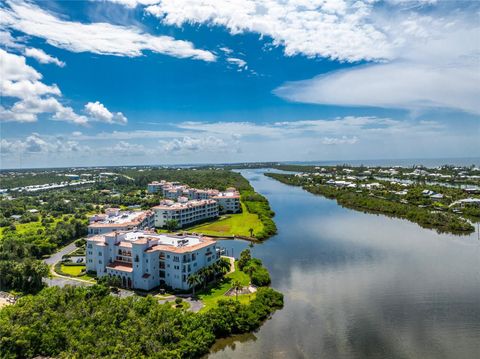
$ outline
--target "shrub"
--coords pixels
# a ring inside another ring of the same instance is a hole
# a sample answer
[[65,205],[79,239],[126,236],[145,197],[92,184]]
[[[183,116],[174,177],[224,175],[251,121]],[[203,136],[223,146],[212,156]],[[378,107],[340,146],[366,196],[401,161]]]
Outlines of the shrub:
[[270,276],[268,271],[265,267],[261,266],[263,267],[257,267],[255,271],[252,272],[251,277],[252,284],[256,285],[257,286],[268,286],[271,282]]

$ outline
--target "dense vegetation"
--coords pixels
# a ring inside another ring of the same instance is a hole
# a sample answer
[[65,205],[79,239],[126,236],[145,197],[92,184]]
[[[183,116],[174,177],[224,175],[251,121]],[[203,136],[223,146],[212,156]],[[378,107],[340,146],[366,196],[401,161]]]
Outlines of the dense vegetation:
[[267,269],[263,265],[261,260],[257,258],[252,258],[249,248],[241,252],[240,258],[238,262],[238,268],[249,275],[252,284],[258,286],[268,286],[271,281],[269,273]]
[[61,288],[53,287],[45,289],[35,296],[22,297],[16,305],[6,307],[0,311],[0,357],[5,358],[34,357],[38,355],[65,358],[103,357],[108,358],[120,357],[129,358],[141,357],[158,358],[191,358],[198,357],[208,352],[215,339],[233,334],[249,332],[255,329],[277,309],[283,307],[283,295],[269,288],[259,288],[255,298],[248,304],[242,304],[234,299],[227,299],[219,301],[217,306],[203,313],[193,313],[173,308],[169,304],[159,305],[153,297],[136,297],[121,298],[109,294],[109,288],[98,285],[90,287],[71,287]]
[[241,190],[241,199],[250,213],[257,214],[260,220],[263,224],[263,230],[259,233],[255,234],[256,238],[260,240],[267,238],[271,236],[277,232],[277,229],[275,223],[272,219],[275,213],[271,209],[267,199],[263,196],[253,191],[253,189],[246,190]]
[[41,261],[33,258],[32,248],[35,247],[31,244],[18,241],[11,238],[6,238],[0,242],[0,290],[16,291],[26,293],[34,293],[43,288],[42,278],[48,274],[48,266]]
[[[440,232],[461,233],[470,233],[474,231],[474,227],[470,223],[454,213],[443,210],[442,203],[434,204],[434,211],[430,208],[426,207],[430,200],[422,196],[422,188],[414,188],[404,197],[408,204],[392,200],[390,192],[386,191],[375,193],[345,188],[339,188],[318,183],[312,183],[293,175],[270,173],[266,173],[266,175],[287,184],[301,186],[306,190],[312,193],[322,195],[331,199],[336,199],[339,204],[345,207],[358,210],[389,215],[409,220],[426,228],[433,228]],[[443,192],[452,192],[457,191],[454,189],[446,189],[442,187]]]

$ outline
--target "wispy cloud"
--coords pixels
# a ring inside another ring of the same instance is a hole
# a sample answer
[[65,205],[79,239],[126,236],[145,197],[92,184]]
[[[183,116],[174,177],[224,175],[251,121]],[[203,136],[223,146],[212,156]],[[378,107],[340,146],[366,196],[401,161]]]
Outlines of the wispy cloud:
[[178,40],[168,36],[152,36],[135,27],[119,26],[107,23],[94,23],[86,24],[78,22],[65,20],[31,3],[19,3],[11,1],[6,1],[7,7],[0,8],[0,28],[10,28],[32,36],[43,38],[51,45],[74,52],[90,52],[98,54],[134,57],[142,56],[143,51],[150,51],[180,58],[191,58],[206,61],[215,61],[215,55],[209,51],[196,49],[191,42]]
[[39,62],[43,64],[49,64],[51,63],[56,65],[60,67],[64,67],[66,63],[62,61],[57,58],[50,55],[44,52],[43,50],[34,48],[26,48],[24,51],[25,56],[34,58],[35,59]]
[[365,106],[400,109],[406,109],[415,114],[433,109],[446,109],[480,115],[480,73],[479,69],[480,57],[478,11],[477,7],[477,15],[472,15],[469,10],[454,9],[447,13],[445,9],[430,12],[428,16],[413,11],[389,13],[387,18],[376,21],[388,23],[390,35],[396,45],[390,62],[350,68],[321,75],[309,80],[286,83],[275,90],[274,94],[291,101],[308,103],[347,106]]

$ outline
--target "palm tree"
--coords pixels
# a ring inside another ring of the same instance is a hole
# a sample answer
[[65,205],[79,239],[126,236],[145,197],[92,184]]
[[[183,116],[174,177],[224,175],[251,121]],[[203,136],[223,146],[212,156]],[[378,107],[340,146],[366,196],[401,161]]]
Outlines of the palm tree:
[[215,273],[213,268],[211,264],[210,266],[204,268],[205,282],[204,284],[205,288],[209,278]]
[[221,260],[217,262],[221,272],[224,274],[225,274],[229,272],[231,268],[231,264],[229,260],[228,261],[223,259],[221,259]]
[[197,285],[201,283],[201,277],[197,273],[193,273],[187,278],[187,282],[190,286],[192,289],[192,297],[195,297],[195,289]]
[[238,291],[242,289],[242,286],[240,281],[236,280],[233,283],[233,288],[235,289],[236,299],[237,301],[238,299]]
[[243,268],[243,272],[245,272],[250,278],[250,279],[252,278],[252,274],[254,273],[256,269],[255,266],[251,265],[250,265],[248,266],[247,266]]
[[214,279],[217,280],[218,275],[221,271],[221,267],[219,263],[220,262],[216,262],[210,267],[212,267],[214,274]]
[[250,234],[250,237],[253,237],[253,233],[254,229],[253,228],[249,228],[249,230],[248,230]]

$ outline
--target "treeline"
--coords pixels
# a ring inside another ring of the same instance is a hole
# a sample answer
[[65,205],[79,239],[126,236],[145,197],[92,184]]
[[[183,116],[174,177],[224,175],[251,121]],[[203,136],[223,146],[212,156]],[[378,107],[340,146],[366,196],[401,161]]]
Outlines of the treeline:
[[257,214],[259,218],[263,225],[263,230],[255,235],[257,239],[262,240],[267,238],[277,233],[277,228],[275,223],[272,218],[273,218],[275,214],[273,210],[271,210],[268,200],[260,194],[255,192],[249,184],[250,188],[249,189],[241,191],[241,200],[245,205],[248,211],[251,213]]
[[314,194],[319,194],[331,199],[336,199],[337,203],[344,207],[362,211],[384,214],[406,219],[418,224],[422,227],[427,228],[433,228],[440,232],[447,232],[457,234],[474,232],[474,228],[469,222],[452,213],[446,212],[434,211],[414,205],[395,202],[382,198],[371,196],[365,193],[360,193],[347,189],[341,189],[326,185],[307,185],[300,179],[292,175],[269,173],[264,174],[286,184],[301,186],[306,190]]
[[180,182],[196,188],[213,188],[223,190],[229,187],[234,187],[240,190],[250,188],[249,182],[239,173],[221,169],[144,169],[142,172],[135,169],[123,169],[118,172],[134,179],[135,185],[142,188],[146,188],[147,184],[153,181],[158,181],[163,180]]
[[69,178],[54,172],[45,172],[47,173],[34,172],[28,171],[30,172],[16,172],[13,174],[2,173],[0,179],[1,184],[0,187],[3,189],[7,189],[28,186],[35,185],[39,185],[69,181]]
[[259,288],[254,299],[248,304],[242,304],[234,299],[221,300],[216,307],[204,313],[194,313],[173,308],[169,303],[161,305],[151,296],[144,298],[135,296],[124,298],[110,295],[108,287],[97,285],[89,287],[51,287],[45,289],[35,296],[22,297],[15,306],[9,306],[0,311],[0,352],[2,358],[12,358],[44,356],[63,358],[136,358],[140,357],[159,358],[196,358],[206,354],[216,339],[234,334],[249,332],[255,329],[276,310],[283,306],[283,295],[270,288]]

